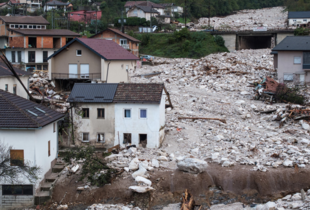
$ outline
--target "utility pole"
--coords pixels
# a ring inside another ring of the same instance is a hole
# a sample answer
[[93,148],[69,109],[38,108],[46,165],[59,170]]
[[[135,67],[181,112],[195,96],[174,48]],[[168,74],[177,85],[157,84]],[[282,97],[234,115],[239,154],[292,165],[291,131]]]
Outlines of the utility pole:
[[209,0],[209,13],[208,26],[210,29],[210,25],[211,11],[211,0]]
[[187,5],[187,1],[185,0],[185,5],[184,12],[185,24],[185,28],[186,26],[186,13]]
[[124,12],[122,9],[121,14],[121,30],[123,34],[124,32],[124,23],[123,12]]
[[54,29],[54,9],[52,9],[52,29]]

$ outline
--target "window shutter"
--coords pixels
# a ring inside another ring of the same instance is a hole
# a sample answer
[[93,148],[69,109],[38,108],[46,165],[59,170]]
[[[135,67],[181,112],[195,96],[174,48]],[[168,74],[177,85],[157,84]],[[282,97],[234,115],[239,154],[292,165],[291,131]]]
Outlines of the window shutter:
[[24,163],[24,150],[10,150],[10,156],[11,162],[11,166],[16,166],[23,165]]

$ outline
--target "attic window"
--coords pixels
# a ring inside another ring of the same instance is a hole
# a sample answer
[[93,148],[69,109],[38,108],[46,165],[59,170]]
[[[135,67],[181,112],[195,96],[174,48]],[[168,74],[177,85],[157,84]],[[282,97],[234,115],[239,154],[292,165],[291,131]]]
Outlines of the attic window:
[[34,108],[43,113],[47,113],[41,109],[37,107],[34,107]]
[[78,56],[82,56],[82,50],[76,50],[76,55]]
[[29,110],[26,110],[26,111],[35,116],[39,116],[33,112]]

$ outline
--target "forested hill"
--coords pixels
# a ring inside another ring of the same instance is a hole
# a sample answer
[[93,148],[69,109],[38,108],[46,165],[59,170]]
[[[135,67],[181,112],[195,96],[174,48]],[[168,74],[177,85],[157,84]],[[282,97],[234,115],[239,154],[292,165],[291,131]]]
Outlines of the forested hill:
[[285,5],[287,6],[287,10],[290,11],[310,11],[310,0],[286,0]]

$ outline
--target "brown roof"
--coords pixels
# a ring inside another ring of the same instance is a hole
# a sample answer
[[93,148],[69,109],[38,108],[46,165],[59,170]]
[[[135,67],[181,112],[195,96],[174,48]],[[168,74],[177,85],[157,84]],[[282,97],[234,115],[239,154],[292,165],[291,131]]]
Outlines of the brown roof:
[[13,128],[39,128],[43,127],[60,119],[64,117],[64,115],[51,109],[18,96],[2,90],[0,90],[0,129]]
[[148,83],[125,83],[123,84],[118,84],[118,85],[114,98],[113,102],[116,103],[151,103],[160,104],[162,95],[162,92],[164,88],[164,84]]
[[141,41],[133,37],[121,32],[120,30],[112,28],[108,28],[108,29],[102,31],[90,37],[90,38],[94,38],[93,37],[106,31],[106,30],[110,30],[111,31],[118,34],[119,35],[124,37],[134,42],[141,42]]
[[26,24],[37,24],[48,25],[50,24],[46,19],[41,16],[0,16],[0,20],[1,18],[4,22],[9,23]]
[[80,37],[80,34],[76,33],[66,29],[9,29],[11,30],[18,33],[25,35],[31,35],[48,36],[67,36]]
[[159,4],[154,3],[149,1],[127,1],[124,7],[131,7],[136,5],[145,6],[152,6],[154,8],[163,8],[165,7]]

